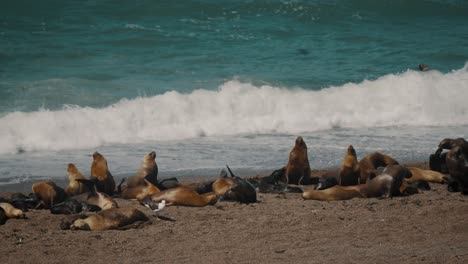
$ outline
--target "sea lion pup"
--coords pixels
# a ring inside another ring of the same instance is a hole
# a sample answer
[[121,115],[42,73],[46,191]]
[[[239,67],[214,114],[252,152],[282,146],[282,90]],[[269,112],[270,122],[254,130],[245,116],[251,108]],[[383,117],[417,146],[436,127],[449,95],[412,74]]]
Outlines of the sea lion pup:
[[257,201],[256,194],[256,190],[254,186],[247,180],[241,178],[233,174],[232,170],[226,165],[227,168],[232,178],[235,181],[235,185],[230,188],[223,196],[224,199],[227,200],[237,201],[241,203],[253,203]]
[[57,186],[54,182],[50,181],[41,181],[43,182],[38,182],[32,185],[32,191],[38,199],[39,201],[38,207],[41,206],[46,209],[49,209],[55,204],[63,202],[67,197],[66,192],[61,188]]
[[468,163],[467,156],[464,155],[462,146],[456,146],[449,151],[447,155],[447,161],[446,159],[448,169],[450,174],[449,180],[449,184],[448,191],[461,191],[463,195],[468,195]]
[[310,184],[311,180],[311,171],[308,158],[307,148],[306,144],[301,136],[298,136],[296,139],[295,144],[290,153],[287,165],[286,166],[286,175],[289,184],[301,184],[305,185]]
[[414,167],[407,167],[410,171],[412,175],[410,178],[406,179],[409,182],[413,182],[422,180],[427,182],[442,183],[446,182],[446,181],[443,174],[442,173],[430,170],[426,170]]
[[355,185],[359,184],[360,175],[360,171],[359,164],[357,158],[356,152],[352,145],[349,145],[344,158],[343,163],[340,169],[339,176],[339,185],[346,186]]
[[401,195],[406,187],[408,186],[404,185],[404,188],[401,188],[404,181],[404,179],[410,178],[412,175],[410,170],[404,166],[398,165],[389,165],[384,169],[380,175],[376,175],[373,171],[369,174],[369,178],[367,181],[366,196],[370,198],[371,197],[390,198],[394,196]]
[[140,201],[144,199],[147,196],[149,196],[153,194],[161,192],[161,190],[150,182],[148,179],[149,177],[147,176],[143,178],[143,184],[133,187],[128,187],[127,185],[127,188],[121,191],[121,185],[123,181],[120,183],[118,188],[121,198],[126,199],[136,199]]
[[0,209],[1,207],[4,211],[7,218],[20,218],[25,219],[26,217],[24,213],[24,212],[19,209],[16,208],[9,203],[0,203]]
[[378,169],[380,167],[385,167],[389,165],[397,165],[399,164],[396,160],[389,156],[378,152],[374,152],[366,156],[359,161],[360,177],[360,183],[366,183],[367,178],[370,171]]
[[67,171],[69,180],[69,184],[65,189],[66,193],[70,196],[78,195],[89,191],[87,187],[83,184],[77,181],[77,179],[85,179],[85,178],[82,174],[76,167],[73,163],[69,163],[68,166]]
[[321,190],[316,190],[308,189],[310,190],[305,189],[302,195],[303,199],[306,200],[332,201],[343,200],[347,200],[358,197],[359,198],[365,198],[366,196],[364,195],[366,186],[364,183],[359,185],[349,186],[341,186],[337,185],[327,189]]
[[180,187],[173,188],[159,192],[147,197],[143,200],[143,204],[150,206],[152,208],[157,208],[157,203],[161,202],[162,200],[166,200],[166,205],[178,205],[185,206],[202,207],[208,205],[214,205],[218,201],[219,197],[216,193],[199,194],[193,189],[189,187],[183,186],[178,186]]
[[145,176],[147,180],[154,185],[158,183],[157,179],[158,171],[158,167],[155,161],[156,155],[156,153],[157,152],[153,151],[145,155],[137,172],[136,175],[127,179],[127,186],[130,188],[145,184],[144,180]]
[[93,152],[93,160],[91,168],[91,172],[90,179],[98,179],[97,187],[98,191],[103,192],[110,195],[113,195],[115,188],[115,182],[113,177],[108,168],[107,160],[98,152]]
[[286,190],[287,188],[288,181],[286,177],[286,167],[282,168],[274,171],[268,176],[261,178],[258,180],[258,184],[259,192],[262,193],[282,192]]
[[70,230],[80,230],[97,231],[101,231],[113,229],[123,229],[127,226],[131,225],[135,227],[139,226],[137,222],[142,223],[142,222],[151,223],[150,219],[141,211],[133,208],[114,208],[99,212],[84,219],[78,219],[73,222],[70,226]]
[[97,179],[91,180],[78,179],[78,181],[86,185],[90,191],[86,193],[71,197],[79,202],[84,202],[88,204],[95,205],[104,210],[118,207],[117,202],[109,195],[105,193],[97,191],[96,183]]
[[56,204],[50,208],[50,212],[53,214],[63,214],[67,215],[72,214],[76,214],[84,211],[93,212],[99,211],[102,209],[101,208],[95,205],[88,204],[85,202],[80,202],[75,199],[71,198],[59,204]]

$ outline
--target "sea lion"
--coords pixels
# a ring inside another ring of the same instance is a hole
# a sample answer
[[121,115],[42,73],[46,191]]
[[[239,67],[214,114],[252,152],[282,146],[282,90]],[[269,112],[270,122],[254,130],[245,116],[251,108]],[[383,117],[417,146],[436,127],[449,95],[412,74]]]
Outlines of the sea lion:
[[422,71],[427,71],[431,70],[428,65],[424,64],[419,64],[418,67],[419,70]]
[[38,206],[41,206],[46,209],[49,209],[55,204],[63,202],[67,197],[66,192],[61,188],[57,186],[54,182],[50,181],[41,181],[43,182],[38,182],[32,185],[32,191],[35,195],[38,198],[39,202]]
[[115,188],[115,182],[113,177],[108,168],[107,160],[98,152],[93,152],[93,160],[91,168],[91,172],[90,179],[98,179],[97,187],[98,191],[106,193],[106,194],[113,195]]
[[446,163],[446,156],[448,152],[445,152],[441,154],[434,153],[436,154],[431,154],[429,158],[429,165],[430,169],[434,171],[439,172],[446,174],[448,174],[448,169]]
[[456,146],[460,146],[462,149],[465,156],[468,156],[468,142],[463,138],[455,138],[457,139],[446,138],[439,143],[438,148],[435,153],[430,155],[429,159],[429,163],[430,169],[438,172],[445,173],[449,173],[446,162],[446,157],[448,152],[441,153],[445,150],[450,150]]
[[22,219],[26,218],[24,212],[19,209],[16,208],[9,203],[0,203],[0,209],[1,207],[4,211],[7,218],[22,218]]
[[439,183],[443,183],[446,181],[443,174],[442,173],[430,170],[426,170],[414,167],[408,167],[412,175],[411,177],[406,180],[409,182],[413,182],[421,180],[429,182]]
[[252,183],[233,174],[232,170],[226,165],[227,168],[232,178],[233,180],[234,178],[235,185],[230,188],[223,196],[224,199],[227,200],[237,201],[241,203],[253,203],[257,201],[256,194],[256,190]]
[[159,182],[157,181],[158,171],[158,167],[155,161],[156,155],[156,153],[157,152],[153,151],[145,155],[137,172],[135,176],[128,178],[127,182],[127,186],[130,188],[145,184],[144,179],[146,176],[146,180],[155,185]]
[[365,198],[365,192],[363,189],[367,187],[364,183],[359,185],[349,186],[342,186],[338,185],[327,189],[321,190],[311,190],[313,189],[304,190],[302,196],[304,200],[312,200],[327,201],[348,200],[354,198]]
[[286,167],[282,168],[274,171],[268,176],[258,179],[258,184],[259,192],[262,193],[282,192],[286,190],[288,185],[288,181],[286,175]]
[[446,160],[447,166],[450,174],[448,190],[461,191],[463,195],[468,195],[468,163],[467,156],[463,152],[463,148],[460,146],[456,146],[450,150],[447,155]]
[[1,225],[5,224],[8,218],[6,215],[5,211],[4,209],[0,207],[0,225]]
[[220,196],[215,193],[199,194],[193,189],[189,187],[185,186],[178,186],[180,187],[173,188],[159,192],[147,197],[142,202],[152,208],[154,207],[154,203],[158,203],[165,199],[167,205],[178,205],[185,206],[202,207],[208,205],[214,205],[218,200]]
[[352,145],[349,145],[341,167],[339,173],[339,185],[346,186],[355,185],[359,184],[360,175],[360,171],[359,164],[357,158],[356,152]]
[[22,193],[13,193],[10,198],[8,202],[14,206],[15,207],[21,210],[26,212],[30,209],[34,209],[38,206],[39,202],[37,198],[34,194],[30,194],[27,196]]
[[88,187],[89,191],[90,192],[86,193],[71,197],[79,202],[84,202],[88,204],[95,205],[99,207],[103,210],[105,210],[113,208],[117,208],[118,206],[117,202],[109,195],[103,192],[98,192],[96,184],[97,179],[91,180],[78,179],[78,181],[84,184]]
[[401,195],[407,186],[405,184],[404,188],[401,188],[404,181],[404,179],[409,179],[412,175],[410,170],[404,166],[398,165],[389,165],[384,169],[380,175],[375,175],[374,172],[371,172],[367,182],[366,195],[368,198],[373,197],[390,198],[394,196]]
[[112,209],[101,211],[84,219],[77,219],[70,225],[70,229],[75,230],[100,231],[108,230],[113,229],[120,229],[133,224],[135,227],[138,226],[137,222],[141,222],[150,223],[150,219],[141,211],[133,208],[112,208]]
[[85,202],[80,202],[75,199],[71,198],[63,202],[58,204],[56,204],[50,208],[50,212],[53,214],[63,214],[67,215],[72,214],[76,214],[84,211],[91,212],[101,211],[101,208],[95,205],[92,205]]
[[307,148],[306,144],[301,136],[298,136],[295,141],[295,145],[292,149],[289,156],[288,162],[286,166],[286,175],[289,184],[301,184],[305,185],[310,184],[311,180],[311,171],[309,163],[308,156]]
[[148,179],[149,177],[147,176],[143,178],[143,184],[133,187],[128,187],[122,191],[120,191],[120,186],[122,183],[119,186],[119,190],[121,198],[126,199],[136,199],[140,201],[144,199],[147,196],[149,196],[153,194],[161,192],[161,190],[150,182]]
[[436,154],[441,154],[443,150],[450,150],[455,147],[457,146],[461,147],[462,150],[464,154],[468,156],[468,142],[463,138],[455,138],[457,139],[445,138],[447,139],[443,139],[439,144],[438,148],[435,153]]
[[360,183],[366,183],[367,178],[370,171],[378,169],[380,167],[385,167],[389,165],[397,165],[399,164],[396,160],[389,156],[378,152],[374,152],[366,156],[359,161],[360,177]]
[[75,180],[80,179],[85,179],[85,178],[82,174],[76,167],[73,163],[69,163],[68,166],[67,171],[69,180],[69,184],[65,189],[66,193],[70,196],[78,195],[82,193],[88,192],[88,188],[83,184]]
[[227,171],[223,169],[222,171],[221,169],[220,175],[212,184],[212,189],[215,194],[219,196],[223,195],[229,190],[236,185],[235,179],[228,177]]
[[324,190],[332,187],[339,184],[340,173],[340,169],[334,169],[326,172],[318,178],[318,183],[315,188],[315,190]]

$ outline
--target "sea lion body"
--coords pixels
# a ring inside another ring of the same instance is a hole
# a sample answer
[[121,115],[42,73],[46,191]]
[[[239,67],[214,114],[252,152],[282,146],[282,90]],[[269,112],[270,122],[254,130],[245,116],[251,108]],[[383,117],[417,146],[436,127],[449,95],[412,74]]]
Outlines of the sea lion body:
[[339,185],[346,186],[355,185],[359,184],[360,178],[360,169],[355,150],[352,145],[350,145],[347,150],[344,158],[343,163],[340,169],[339,176]]
[[401,188],[404,180],[410,178],[412,174],[410,170],[404,166],[398,165],[390,165],[385,168],[380,175],[370,177],[367,183],[366,196],[370,198],[371,197],[375,197],[390,198],[394,196],[402,194],[403,189]]
[[132,208],[114,208],[99,212],[84,219],[76,219],[70,227],[70,229],[75,230],[101,231],[120,228],[126,226],[130,225],[138,221],[148,222],[149,218],[142,212],[136,209]]
[[2,208],[7,218],[26,218],[26,217],[23,211],[19,209],[15,208],[15,207],[8,203],[0,203],[0,208]]
[[153,202],[158,203],[165,199],[167,205],[178,205],[185,206],[202,207],[208,205],[214,205],[218,201],[219,197],[216,193],[199,194],[193,189],[189,187],[184,186],[180,186],[175,188],[170,189],[159,192],[147,197]]
[[90,191],[89,192],[71,197],[79,202],[84,202],[88,204],[97,206],[103,210],[107,210],[113,208],[117,208],[118,206],[117,202],[109,195],[103,192],[100,192],[97,190],[96,183],[97,180],[83,180],[79,179],[78,181],[86,185]]
[[156,193],[159,193],[161,190],[150,182],[144,178],[143,180],[143,184],[133,187],[128,187],[121,192],[120,194],[121,198],[126,199],[136,199],[140,201],[144,199],[147,196],[149,196]]
[[307,146],[302,137],[298,136],[296,139],[295,144],[290,153],[287,165],[286,166],[286,175],[289,184],[310,184],[311,180],[311,171],[308,158]]
[[326,172],[318,178],[318,183],[315,188],[317,190],[324,190],[330,188],[334,186],[339,185],[340,173],[340,169],[333,169],[335,170],[330,170]]
[[454,191],[461,191],[463,195],[468,195],[468,157],[463,153],[464,149],[460,146],[456,146],[448,152],[446,160],[448,169],[450,174],[449,181],[449,191],[453,190]]
[[399,164],[396,160],[389,156],[381,153],[379,152],[375,152],[370,154],[369,154],[359,161],[360,177],[360,183],[366,183],[367,179],[368,176],[370,172],[379,168],[380,167],[385,167],[389,165],[397,165]]
[[146,179],[154,185],[157,185],[158,167],[155,161],[156,155],[157,154],[153,151],[145,155],[137,172],[135,176],[128,178],[127,182],[127,186],[130,188],[145,184],[144,179],[146,176],[147,178]]
[[113,177],[108,168],[107,160],[98,152],[93,152],[93,160],[91,168],[91,172],[90,179],[97,179],[98,181],[97,187],[98,191],[103,192],[110,195],[113,195],[115,188],[115,182]]
[[233,187],[237,184],[236,183],[234,179],[230,177],[228,177],[226,170],[222,170],[218,179],[215,180],[212,184],[212,189],[215,194],[219,196],[223,195]]
[[304,190],[302,195],[303,199],[308,200],[331,201],[344,200],[348,200],[354,198],[363,198],[366,196],[362,193],[365,192],[366,184],[359,184],[361,185],[347,186],[341,186],[337,185],[327,189],[319,190]]
[[413,182],[422,180],[424,181],[438,183],[443,183],[446,181],[444,177],[446,177],[442,173],[430,170],[426,170],[414,167],[408,167],[408,168],[411,172],[412,176],[406,180],[409,182]]
[[43,182],[38,182],[32,185],[32,191],[40,202],[39,202],[45,209],[49,209],[55,204],[63,202],[67,197],[66,192],[61,188],[57,186],[54,182],[50,181],[41,181]]
[[66,193],[70,196],[72,196],[87,192],[88,188],[83,184],[75,180],[80,179],[85,179],[85,178],[82,174],[76,167],[73,163],[69,163],[68,166],[67,171],[69,179],[69,184],[65,189]]

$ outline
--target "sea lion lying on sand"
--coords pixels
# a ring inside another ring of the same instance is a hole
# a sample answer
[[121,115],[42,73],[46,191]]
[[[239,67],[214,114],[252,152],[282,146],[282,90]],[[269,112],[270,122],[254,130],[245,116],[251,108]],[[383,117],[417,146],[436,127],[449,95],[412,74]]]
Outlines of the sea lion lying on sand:
[[468,142],[464,138],[460,138],[454,139],[446,138],[439,143],[438,148],[435,153],[430,155],[429,160],[429,165],[432,170],[444,173],[449,173],[446,162],[446,157],[448,152],[441,153],[445,150],[450,150],[456,146],[460,146],[464,155],[468,157]]
[[90,180],[97,179],[96,186],[98,191],[105,193],[109,195],[113,195],[115,188],[115,182],[113,177],[108,168],[107,160],[98,152],[93,152],[93,161],[91,167],[91,171]]
[[142,200],[147,196],[149,196],[153,194],[161,192],[162,191],[148,180],[149,176],[143,178],[143,184],[133,187],[128,187],[123,190],[121,190],[121,186],[124,180],[119,184],[118,191],[120,194],[121,198],[126,199],[136,199],[141,201]]
[[289,184],[294,184],[307,185],[311,183],[311,171],[309,163],[307,150],[307,146],[302,137],[298,136],[296,139],[295,144],[290,153],[287,165],[286,166],[286,175]]
[[64,190],[56,185],[53,181],[43,181],[41,182],[37,182],[32,185],[32,191],[38,199],[39,201],[38,207],[41,206],[46,209],[50,209],[54,205],[63,202],[68,196]]
[[448,169],[450,174],[448,191],[461,191],[463,195],[468,195],[468,156],[465,155],[462,146],[456,146],[449,151],[447,155],[447,161],[446,159]]
[[96,212],[101,210],[102,209],[98,206],[86,203],[87,202],[80,202],[75,199],[71,198],[70,198],[65,201],[61,203],[57,204],[55,204],[49,211],[53,214],[63,214],[67,215],[72,214],[76,214],[82,212]]
[[253,203],[257,201],[256,192],[256,190],[254,186],[247,180],[234,175],[230,168],[226,165],[227,169],[228,169],[231,176],[234,181],[235,185],[230,188],[223,196],[224,199],[227,200],[237,201],[241,203]]
[[113,229],[125,229],[129,227],[137,227],[143,223],[151,223],[150,219],[142,212],[136,209],[132,208],[113,208],[108,210],[102,211],[90,216],[83,219],[77,219],[72,222],[72,224],[62,222],[61,227],[62,229],[66,229],[77,230],[100,231],[108,230]]
[[339,168],[334,170],[331,170],[326,172],[318,178],[318,183],[315,188],[317,190],[324,190],[332,187],[339,184],[340,172]]
[[1,225],[5,224],[8,218],[6,215],[6,213],[4,209],[0,207],[0,225]]
[[396,160],[389,156],[381,153],[379,152],[375,152],[366,156],[359,161],[360,177],[360,183],[365,183],[368,177],[368,173],[371,171],[378,169],[380,167],[385,167],[389,165],[397,165],[399,164]]
[[117,208],[118,206],[117,202],[109,195],[105,193],[98,191],[96,185],[96,179],[92,180],[86,180],[78,179],[78,181],[86,185],[90,191],[88,193],[84,193],[73,197],[72,198],[79,202],[84,202],[88,204],[97,206],[103,210],[105,210],[113,208]]
[[442,183],[446,182],[445,177],[442,173],[430,170],[426,170],[414,167],[408,167],[412,175],[410,178],[406,179],[409,182],[413,182],[422,180],[427,182]]
[[10,204],[8,203],[0,203],[0,208],[2,208],[7,218],[18,218],[25,219],[26,217],[26,216],[22,210],[16,208]]
[[158,203],[165,199],[167,206],[172,205],[191,206],[198,207],[202,207],[208,205],[214,205],[218,201],[219,197],[216,193],[199,194],[193,189],[189,187],[185,186],[178,186],[180,187],[173,188],[156,193],[152,195],[148,196],[143,200],[143,204],[150,206],[152,208],[156,208]]

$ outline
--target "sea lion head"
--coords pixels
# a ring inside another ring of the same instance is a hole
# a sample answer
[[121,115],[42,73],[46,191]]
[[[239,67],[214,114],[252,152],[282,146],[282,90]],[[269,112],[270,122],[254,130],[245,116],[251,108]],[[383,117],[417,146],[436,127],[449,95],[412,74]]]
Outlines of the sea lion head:
[[357,157],[356,151],[355,150],[353,146],[351,145],[350,144],[347,150],[347,155],[351,155],[355,157]]
[[302,137],[300,136],[299,135],[296,139],[295,144],[296,146],[301,147],[306,147],[306,145]]
[[151,152],[145,155],[145,160],[154,160],[156,157],[156,152],[154,151]]
[[67,172],[70,174],[77,173],[78,171],[76,167],[73,163],[69,163],[68,165]]

